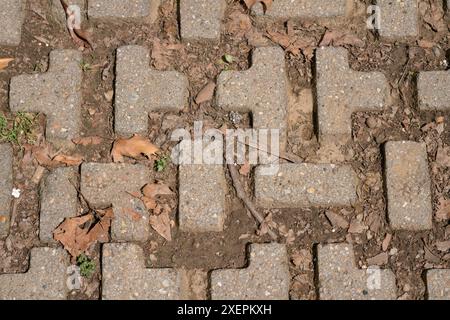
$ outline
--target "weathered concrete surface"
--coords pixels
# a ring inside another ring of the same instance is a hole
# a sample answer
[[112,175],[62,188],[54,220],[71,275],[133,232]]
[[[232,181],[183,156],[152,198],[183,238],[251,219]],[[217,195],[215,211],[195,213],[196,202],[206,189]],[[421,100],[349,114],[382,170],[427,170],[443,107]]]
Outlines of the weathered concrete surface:
[[80,52],[73,50],[55,50],[50,53],[50,66],[48,72],[44,74],[26,75],[15,76],[11,79],[10,90],[10,107],[12,112],[25,112],[42,113],[46,115],[47,119],[46,137],[50,140],[69,141],[79,135],[81,123],[81,109],[82,97],[81,92],[82,72],[80,64],[82,57]]
[[432,229],[432,213],[431,184],[428,166],[426,144],[418,143],[411,141],[400,141],[398,142],[388,142],[385,146],[385,156],[387,199],[387,207],[389,220],[392,228],[398,230],[409,230],[414,231]]
[[102,270],[102,298],[106,300],[167,300],[180,299],[180,277],[177,271],[173,269],[149,269],[145,268],[144,255],[142,248],[134,244],[105,244],[103,247]]
[[434,269],[426,272],[427,292],[429,300],[450,300],[450,269]]
[[66,253],[63,249],[41,248],[35,248],[31,250],[30,259],[30,268],[28,272],[24,274],[4,274],[0,275],[0,300],[66,300],[67,290],[66,282],[67,278],[66,274],[68,263],[68,258]]
[[227,184],[225,178],[225,171],[223,165],[181,165],[179,168],[179,220],[180,230],[190,232],[218,232],[223,231],[224,222],[227,214],[226,209],[226,198]]
[[275,47],[266,47],[264,48],[258,48],[253,52],[252,67],[248,70],[240,72],[238,71],[225,71],[221,73],[218,79],[216,96],[218,108],[219,107],[227,111],[252,112],[253,118],[253,127],[256,129],[275,129],[280,130],[281,143],[283,146],[286,140],[288,93],[288,84],[285,65],[284,52],[281,48]]
[[53,231],[63,222],[65,218],[77,216],[78,212],[78,193],[76,189],[78,182],[77,172],[75,167],[69,167],[67,168],[59,168],[53,171],[46,179],[43,185],[41,196],[41,208],[40,215],[39,236],[41,241],[45,243],[57,243],[53,239]]
[[359,269],[356,265],[355,258],[352,246],[345,243],[335,244],[322,245],[318,247],[318,264],[319,294],[321,300],[387,300],[396,299],[396,283],[395,276],[392,271],[371,268],[365,270]]
[[188,92],[188,79],[183,75],[174,71],[167,71],[163,72],[150,69],[149,65],[150,57],[149,52],[146,48],[137,46],[120,47],[117,51],[115,106],[115,130],[117,134],[127,136],[137,133],[146,133],[148,128],[148,113],[158,111],[181,111],[187,102]]
[[381,18],[380,25],[381,29],[378,31],[382,37],[394,39],[401,39],[405,37],[417,37],[419,34],[419,23],[418,0],[398,0],[394,1],[390,0],[377,0],[377,4],[380,8],[380,12]]
[[[146,241],[150,234],[149,214],[141,200],[130,195],[134,193],[140,193],[141,189],[148,183],[151,182],[149,169],[142,165],[120,164],[110,163],[112,164],[86,163],[81,166],[81,192],[94,208],[106,208],[112,205],[114,214],[114,218],[111,226],[111,236],[114,241]],[[136,220],[136,216],[141,218]]]
[[11,46],[17,46],[21,43],[22,25],[24,20],[25,14],[25,10],[26,0],[0,0],[0,45]]
[[285,245],[273,243],[274,244],[253,244],[250,246],[249,265],[246,269],[224,270],[216,270],[211,273],[211,298],[214,300],[285,300],[289,299],[289,290],[290,276],[288,264],[288,258]]
[[180,20],[181,36],[183,40],[212,40],[219,41],[220,37],[222,22],[225,13],[226,5],[226,0],[184,0],[180,2]]
[[13,184],[13,152],[12,147],[8,144],[0,144],[0,238],[6,237],[9,232],[11,212],[11,207]]
[[356,191],[358,183],[358,179],[355,173],[349,165],[337,165],[293,164],[281,164],[279,171],[276,175],[262,175],[261,170],[265,167],[257,167],[255,174],[255,195],[258,205],[262,207],[290,208],[295,207],[325,206],[340,205],[350,205],[357,200],[357,196]]
[[432,72],[420,72],[418,79],[418,90],[419,106],[421,110],[439,110],[443,111],[450,110],[450,71],[436,71]]

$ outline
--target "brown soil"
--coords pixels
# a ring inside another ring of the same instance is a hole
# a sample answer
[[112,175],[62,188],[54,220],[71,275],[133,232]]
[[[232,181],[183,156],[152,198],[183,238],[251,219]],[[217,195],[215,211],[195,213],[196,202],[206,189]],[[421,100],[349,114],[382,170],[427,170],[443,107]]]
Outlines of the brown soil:
[[[382,252],[381,244],[388,233],[394,235],[387,252],[395,253],[387,265],[396,274],[399,297],[406,299],[422,299],[426,296],[423,278],[424,270],[436,266],[450,268],[450,256],[437,251],[434,244],[445,239],[445,222],[435,222],[433,230],[425,232],[394,232],[390,230],[386,216],[386,200],[382,181],[383,173],[382,144],[390,140],[407,139],[426,142],[432,176],[433,200],[435,211],[441,198],[450,196],[450,170],[436,162],[437,146],[450,146],[449,114],[440,112],[419,112],[414,88],[418,71],[446,69],[443,62],[449,53],[449,19],[444,22],[445,29],[436,32],[428,21],[422,21],[421,32],[423,39],[434,43],[433,49],[421,48],[415,41],[391,42],[381,40],[365,28],[365,6],[373,1],[361,0],[355,10],[355,17],[335,22],[290,21],[295,35],[314,40],[317,45],[326,31],[330,29],[354,34],[364,41],[364,46],[344,45],[350,52],[351,68],[362,71],[382,71],[388,79],[391,87],[391,106],[383,113],[357,113],[353,119],[354,142],[345,147],[344,153],[363,181],[359,189],[360,205],[351,208],[264,210],[273,214],[273,220],[287,235],[281,239],[287,243],[290,255],[300,257],[301,264],[291,264],[291,299],[313,299],[317,297],[314,274],[315,262],[313,258],[316,243],[349,241],[355,244],[357,262],[362,267],[367,259]],[[192,128],[194,121],[202,120],[210,127],[234,126],[227,114],[209,102],[198,105],[194,102],[195,96],[209,80],[215,80],[223,69],[245,70],[249,67],[251,53],[255,43],[270,42],[264,35],[269,31],[286,32],[286,20],[277,22],[252,18],[253,25],[250,31],[244,32],[235,26],[231,17],[234,12],[248,13],[238,1],[228,0],[226,24],[219,44],[194,43],[174,51],[166,66],[161,66],[156,60],[151,62],[162,70],[178,70],[189,77],[190,104],[179,114],[154,113],[149,116],[150,131],[147,136],[169,154],[171,146],[170,133],[177,128]],[[94,31],[95,51],[84,51],[83,60],[94,68],[84,71],[83,92],[83,136],[102,136],[105,142],[98,146],[77,147],[73,152],[84,156],[86,161],[111,162],[110,151],[115,138],[113,130],[113,105],[104,95],[114,87],[115,52],[118,47],[129,44],[142,45],[152,49],[154,38],[172,44],[180,43],[176,5],[176,0],[163,0],[158,22],[151,26],[129,22],[96,22],[89,25]],[[220,268],[240,268],[246,265],[246,244],[269,242],[268,235],[258,236],[256,224],[236,197],[229,178],[229,215],[224,233],[194,234],[179,232],[175,225],[172,242],[167,242],[154,231],[145,247],[148,266],[193,268],[207,271]],[[26,21],[23,30],[23,41],[18,48],[0,47],[0,57],[16,57],[7,71],[0,72],[0,110],[8,114],[8,90],[10,78],[23,73],[42,73],[48,68],[48,53],[56,48],[77,49],[65,29],[53,20],[45,0],[28,2]],[[9,238],[0,242],[0,273],[26,272],[28,266],[28,254],[31,247],[38,246],[39,202],[38,186],[29,181],[36,170],[32,165],[22,164],[23,150],[15,146],[14,184],[24,192],[15,205]],[[314,60],[302,55],[297,57],[286,53],[289,78],[294,96],[306,89],[314,89]],[[313,134],[313,124],[307,120],[298,135],[299,127],[291,124],[290,140],[287,151],[306,161],[314,158],[319,146]],[[95,299],[99,297],[100,269],[100,246],[91,249],[91,255],[97,262],[97,273],[85,285],[82,292],[74,293],[72,299]],[[328,210],[341,214],[350,222],[360,221],[369,228],[359,233],[352,233],[332,226],[326,216]],[[155,177],[177,190],[177,167],[171,164],[163,173],[157,173]],[[445,118],[445,128],[440,134],[436,129],[435,121],[440,115]],[[239,127],[251,127],[251,115],[244,115]],[[224,54],[231,54],[235,61],[228,66],[221,61]],[[442,8],[442,0],[422,1],[424,9],[429,3]],[[247,191],[251,192],[252,177],[247,177]],[[139,161],[153,168],[153,162],[144,159]],[[171,219],[176,220],[175,207]],[[44,122],[41,118],[41,135]]]

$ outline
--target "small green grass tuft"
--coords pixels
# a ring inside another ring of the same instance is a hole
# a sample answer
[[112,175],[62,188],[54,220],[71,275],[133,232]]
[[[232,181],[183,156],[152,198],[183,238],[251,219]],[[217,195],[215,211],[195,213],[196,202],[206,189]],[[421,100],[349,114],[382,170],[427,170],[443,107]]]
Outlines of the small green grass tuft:
[[14,118],[8,118],[1,114],[0,115],[0,142],[6,142],[13,143],[19,145],[23,142],[29,143],[33,143],[33,129],[35,126],[35,117],[26,113],[18,112]]
[[80,62],[80,66],[83,72],[86,72],[92,70],[92,68],[91,64],[90,64],[83,60],[83,61]]
[[165,156],[155,161],[154,168],[156,172],[163,172],[167,167],[169,163],[169,158],[166,156]]
[[81,276],[88,278],[90,278],[95,271],[96,267],[96,266],[95,262],[84,254],[81,254],[81,255],[77,257],[77,264],[79,267]]

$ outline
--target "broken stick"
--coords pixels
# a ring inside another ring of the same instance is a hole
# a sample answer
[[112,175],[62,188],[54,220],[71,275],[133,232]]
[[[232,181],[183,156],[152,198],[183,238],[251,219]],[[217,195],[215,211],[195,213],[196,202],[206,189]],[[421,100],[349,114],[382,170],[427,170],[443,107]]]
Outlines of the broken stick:
[[[260,224],[264,223],[264,218],[258,211],[252,201],[247,195],[242,185],[240,180],[240,176],[234,164],[228,164],[228,167],[233,183],[235,189],[238,197],[243,201],[245,205],[253,216],[258,222]],[[268,233],[272,238],[273,240],[277,240],[278,238],[274,231],[271,230],[269,225],[268,228]]]

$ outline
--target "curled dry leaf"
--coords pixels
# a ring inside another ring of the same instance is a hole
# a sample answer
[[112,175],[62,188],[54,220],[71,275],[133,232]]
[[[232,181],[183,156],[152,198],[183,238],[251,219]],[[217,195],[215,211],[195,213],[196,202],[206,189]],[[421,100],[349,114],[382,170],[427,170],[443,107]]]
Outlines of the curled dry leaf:
[[77,145],[87,146],[90,145],[97,145],[101,144],[103,140],[101,137],[96,136],[93,136],[89,137],[85,137],[73,139],[72,142]]
[[349,34],[350,33],[345,33],[335,30],[327,30],[322,39],[319,45],[320,46],[337,46],[352,45],[361,47],[364,46],[364,41],[360,39],[355,35]]
[[85,253],[91,245],[97,242],[103,243],[109,241],[109,231],[113,215],[113,211],[111,207],[109,209],[97,211],[97,216],[101,216],[97,222],[94,215],[90,213],[84,216],[70,218],[66,218],[55,230],[53,234],[55,240],[61,242],[64,247],[69,253],[74,258],[78,257],[81,253]]
[[216,86],[214,82],[210,81],[198,94],[195,99],[195,101],[198,105],[199,104],[209,101],[213,98]]
[[15,59],[13,58],[0,58],[0,70],[2,70],[6,68],[7,66],[8,68],[9,63],[13,61]]
[[82,156],[77,155],[73,156],[63,155],[58,155],[53,158],[53,160],[56,161],[56,162],[64,164],[68,166],[77,166],[81,164],[84,160]]
[[158,215],[153,215],[149,217],[150,224],[155,231],[168,241],[172,241],[171,228],[171,223],[168,211],[163,210],[163,212]]
[[153,200],[156,196],[163,195],[173,195],[173,193],[167,185],[159,183],[155,183],[153,184],[148,184],[144,187],[142,191],[145,197],[152,198]]
[[114,144],[111,154],[114,162],[124,162],[124,157],[128,157],[136,159],[142,155],[144,155],[149,158],[154,155],[159,151],[159,148],[143,137],[135,134],[132,138],[128,139],[117,139]]

